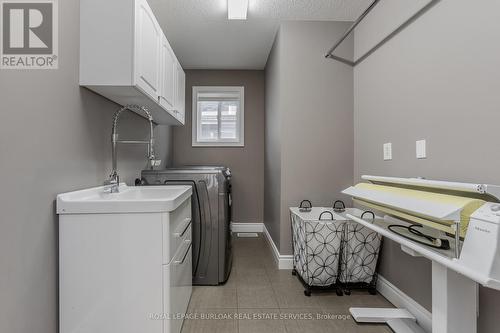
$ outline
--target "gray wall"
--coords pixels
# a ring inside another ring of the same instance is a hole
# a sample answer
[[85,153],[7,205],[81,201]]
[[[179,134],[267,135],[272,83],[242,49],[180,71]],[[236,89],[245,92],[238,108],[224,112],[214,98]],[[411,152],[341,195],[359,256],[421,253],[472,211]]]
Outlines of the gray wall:
[[[233,222],[263,223],[264,195],[264,114],[265,84],[263,71],[232,71],[204,70],[187,70],[186,75],[186,126],[174,128],[174,140],[173,163],[177,166],[193,164],[200,165],[225,165],[231,168],[233,175]],[[245,147],[192,147],[192,86],[245,86]]]
[[[59,1],[60,65],[59,70],[0,70],[0,95],[2,114],[0,125],[0,169],[2,176],[2,188],[0,192],[0,262],[0,332],[19,333],[33,332],[42,333],[57,333],[58,237],[54,200],[57,193],[100,185],[109,172],[108,156],[110,133],[111,115],[117,109],[116,105],[89,91],[78,86],[79,40],[79,0],[74,0]],[[121,170],[125,180],[134,180],[137,168],[144,165],[144,151],[131,151],[127,160],[121,163]],[[157,129],[159,137],[168,138],[168,129]],[[158,149],[165,157],[169,146],[163,144]],[[131,117],[135,125],[145,121],[140,118]],[[140,132],[126,134],[142,136]]]
[[268,231],[275,243],[278,249],[280,248],[280,238],[281,194],[281,137],[282,129],[281,100],[281,90],[283,83],[281,72],[282,56],[281,51],[282,47],[281,36],[281,29],[277,33],[274,43],[267,61],[265,73],[265,92],[266,96],[265,101],[265,159],[264,180],[265,184],[264,197],[264,222]]
[[[327,47],[346,30],[350,23],[328,22],[286,22],[281,25],[279,34],[267,66],[268,95],[266,133],[267,178],[280,177],[280,199],[276,198],[275,190],[266,191],[266,202],[269,219],[265,221],[273,239],[279,246],[280,254],[291,254],[291,240],[289,206],[296,206],[304,197],[312,200],[315,205],[330,206],[336,198],[343,198],[338,193],[353,182],[353,73],[351,68],[324,58]],[[352,57],[353,44],[352,39],[346,42],[339,54]],[[275,205],[279,202],[279,218],[277,218]],[[279,222],[279,240],[275,237]],[[280,156],[280,161],[274,155],[277,151]]]
[[[431,10],[355,68],[354,74],[355,90],[355,177],[357,181],[362,174],[397,176],[420,176],[436,179],[500,184],[500,156],[498,152],[500,113],[500,46],[498,42],[500,27],[498,16],[500,5],[498,1],[443,0]],[[403,254],[395,244],[386,241],[382,255],[381,274],[405,292],[430,310],[431,306],[431,271],[430,262]],[[498,332],[498,310],[500,306],[500,292],[480,288],[480,303],[479,333]],[[420,160],[415,159],[415,141],[419,139],[427,139],[428,159]],[[384,162],[382,158],[382,146],[384,142],[393,142],[393,160]],[[371,20],[372,26],[356,31],[356,47],[361,40],[369,42],[361,32],[377,29],[377,23],[385,24],[379,20]]]

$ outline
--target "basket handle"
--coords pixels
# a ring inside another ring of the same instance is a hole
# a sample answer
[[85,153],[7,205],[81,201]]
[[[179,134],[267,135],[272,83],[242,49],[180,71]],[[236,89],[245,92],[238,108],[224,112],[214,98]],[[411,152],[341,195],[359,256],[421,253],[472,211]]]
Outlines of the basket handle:
[[375,218],[375,214],[371,211],[366,211],[361,214],[361,219],[363,219],[365,215],[366,214],[370,214],[372,219],[372,223],[374,222]]
[[[310,200],[302,200],[300,203],[299,208],[308,208],[312,208],[312,204]],[[308,206],[306,206],[308,207],[304,206],[304,204],[308,204]]]
[[[336,210],[345,210],[346,208],[345,204],[344,202],[340,200],[336,200],[333,205],[333,209]],[[342,205],[339,208],[338,204]]]
[[326,214],[330,214],[331,220],[334,220],[334,216],[333,216],[332,212],[328,211],[325,211],[321,213],[318,219],[318,220],[322,220],[323,215]]

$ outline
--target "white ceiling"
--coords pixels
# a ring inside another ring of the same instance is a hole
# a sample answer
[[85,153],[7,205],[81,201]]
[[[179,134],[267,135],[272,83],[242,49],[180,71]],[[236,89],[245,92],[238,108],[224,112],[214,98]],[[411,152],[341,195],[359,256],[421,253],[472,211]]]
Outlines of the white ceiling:
[[[231,21],[227,19],[227,0],[148,0],[183,67],[190,69],[264,69],[280,21],[287,20],[317,20],[350,21],[356,19],[372,0],[249,0],[248,19],[243,21]],[[326,50],[331,45],[324,45]]]

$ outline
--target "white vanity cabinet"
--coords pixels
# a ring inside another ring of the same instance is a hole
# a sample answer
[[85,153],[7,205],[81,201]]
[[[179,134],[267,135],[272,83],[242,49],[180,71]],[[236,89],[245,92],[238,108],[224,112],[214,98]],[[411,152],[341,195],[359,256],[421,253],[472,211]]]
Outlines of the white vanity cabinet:
[[[119,194],[95,194],[87,190],[58,195],[57,210],[59,217],[59,275],[60,333],[107,333],[111,332],[130,333],[179,333],[188,307],[192,289],[191,189],[187,187],[172,187],[177,193],[163,203],[159,191],[168,190],[169,186],[126,187]],[[149,197],[144,191],[153,191]],[[92,204],[96,208],[85,208]]]
[[177,76],[176,71],[180,64],[173,51],[152,10],[146,0],[80,0],[80,85],[85,87],[121,105],[136,104],[148,107],[151,112],[156,123],[174,125],[184,125],[184,120],[177,98],[180,87],[177,83]]

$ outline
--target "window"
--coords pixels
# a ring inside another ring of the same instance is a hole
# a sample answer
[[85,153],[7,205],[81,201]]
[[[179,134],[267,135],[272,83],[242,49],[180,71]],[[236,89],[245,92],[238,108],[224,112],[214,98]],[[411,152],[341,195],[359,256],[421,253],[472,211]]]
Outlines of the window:
[[192,146],[229,146],[244,147],[244,87],[201,87],[193,87],[193,113]]

